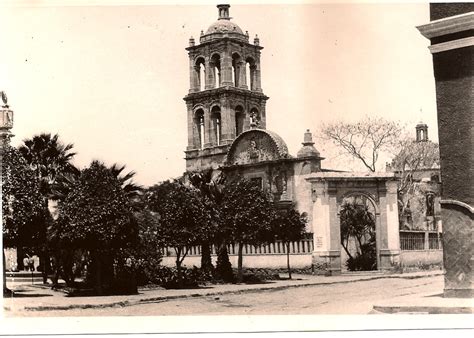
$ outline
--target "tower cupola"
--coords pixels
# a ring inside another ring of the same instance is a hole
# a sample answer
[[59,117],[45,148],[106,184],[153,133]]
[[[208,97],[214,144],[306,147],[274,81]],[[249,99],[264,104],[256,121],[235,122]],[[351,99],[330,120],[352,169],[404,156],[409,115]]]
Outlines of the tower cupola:
[[297,156],[297,157],[301,158],[302,157],[308,157],[312,156],[314,157],[318,157],[321,155],[320,154],[314,146],[314,143],[312,139],[312,134],[309,129],[307,129],[304,135],[304,142],[302,142],[303,147],[298,151]]
[[416,126],[416,141],[419,142],[428,141],[428,125],[420,121]]

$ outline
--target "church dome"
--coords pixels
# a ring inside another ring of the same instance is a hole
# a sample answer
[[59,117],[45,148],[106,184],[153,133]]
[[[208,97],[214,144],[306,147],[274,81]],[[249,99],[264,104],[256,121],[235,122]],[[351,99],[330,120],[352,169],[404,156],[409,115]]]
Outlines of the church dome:
[[235,23],[231,22],[231,18],[229,15],[229,11],[230,5],[224,4],[226,5],[217,5],[218,11],[218,20],[211,25],[209,27],[206,32],[201,34],[200,41],[201,43],[217,39],[228,37],[238,39],[243,41],[248,42],[248,35],[243,33],[242,29]]
[[238,33],[244,35],[243,31],[241,29],[238,25],[234,23],[229,20],[227,20],[221,19],[223,20],[219,20],[214,23],[207,29],[206,34],[219,33],[224,33],[233,32]]

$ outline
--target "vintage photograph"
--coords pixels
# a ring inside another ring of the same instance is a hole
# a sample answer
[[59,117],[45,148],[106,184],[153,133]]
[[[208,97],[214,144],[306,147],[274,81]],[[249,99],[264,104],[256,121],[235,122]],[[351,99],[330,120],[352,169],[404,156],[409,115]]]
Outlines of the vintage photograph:
[[187,3],[94,1],[0,1],[0,111],[3,283],[2,316],[7,319],[57,317],[139,317],[212,316],[214,322],[225,316],[363,315],[371,321],[394,316],[455,315],[462,327],[471,327],[473,305],[472,262],[472,235],[474,208],[473,91],[474,3],[368,2],[346,0],[278,3],[222,2]]

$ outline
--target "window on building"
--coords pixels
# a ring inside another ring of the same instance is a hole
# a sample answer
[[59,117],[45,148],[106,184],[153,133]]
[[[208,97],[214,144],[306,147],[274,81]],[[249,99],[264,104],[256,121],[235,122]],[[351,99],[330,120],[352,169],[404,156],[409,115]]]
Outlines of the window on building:
[[430,192],[426,194],[426,216],[434,216],[435,210],[434,212],[435,197],[434,193],[432,193]]

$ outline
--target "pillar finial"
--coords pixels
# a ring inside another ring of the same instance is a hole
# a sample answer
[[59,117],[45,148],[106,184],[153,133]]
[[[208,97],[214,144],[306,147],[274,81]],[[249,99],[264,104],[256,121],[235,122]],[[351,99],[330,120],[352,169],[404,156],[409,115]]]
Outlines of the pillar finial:
[[260,42],[260,40],[257,34],[256,33],[254,40],[254,45],[259,46]]

